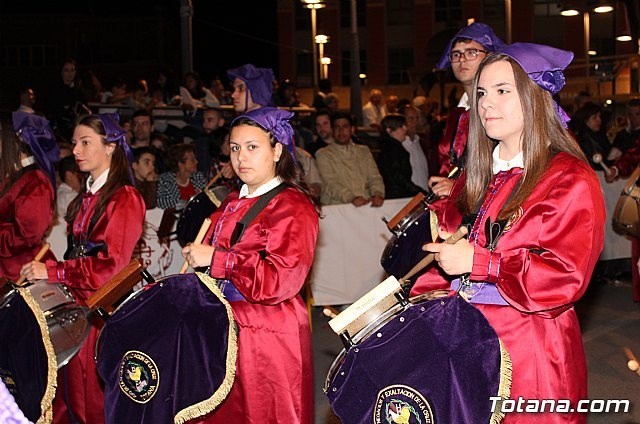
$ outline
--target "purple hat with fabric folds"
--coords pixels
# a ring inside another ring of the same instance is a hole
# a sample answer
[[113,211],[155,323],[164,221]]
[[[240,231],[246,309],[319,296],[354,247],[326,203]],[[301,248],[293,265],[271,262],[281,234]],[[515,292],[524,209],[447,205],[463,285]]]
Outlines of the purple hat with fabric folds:
[[34,157],[39,166],[48,176],[51,181],[55,192],[56,184],[56,179],[55,170],[53,164],[59,162],[60,158],[59,146],[48,120],[42,116],[20,111],[14,111],[12,115],[13,128],[22,141],[29,146]]
[[105,113],[94,115],[99,118],[103,125],[105,130],[105,140],[110,143],[115,143],[123,149],[128,162],[130,166],[133,164],[134,158],[132,150],[126,140],[126,131],[119,125],[119,114],[115,113]]
[[441,69],[445,69],[451,66],[449,55],[456,41],[463,39],[469,39],[475,41],[483,46],[488,51],[493,52],[498,50],[506,44],[497,36],[489,25],[476,22],[459,30],[449,42],[441,57],[437,63],[436,68]]
[[244,81],[251,94],[251,96],[254,102],[262,106],[269,106],[272,104],[271,97],[272,97],[274,74],[272,68],[257,68],[251,64],[246,64],[234,69],[227,70],[228,77],[231,82],[237,78],[238,78]]
[[264,130],[272,133],[277,141],[286,146],[295,162],[295,154],[294,131],[289,121],[295,114],[289,111],[272,107],[263,107],[245,113],[232,120],[231,127],[239,120],[243,118],[249,119],[257,123]]
[[[574,57],[573,52],[539,44],[518,42],[507,45],[499,49],[498,52],[505,54],[515,60],[524,70],[533,82],[553,95],[558,93],[566,84],[566,80],[563,71],[570,64]],[[571,119],[566,113],[560,106],[556,104],[556,111],[560,120],[565,124]]]

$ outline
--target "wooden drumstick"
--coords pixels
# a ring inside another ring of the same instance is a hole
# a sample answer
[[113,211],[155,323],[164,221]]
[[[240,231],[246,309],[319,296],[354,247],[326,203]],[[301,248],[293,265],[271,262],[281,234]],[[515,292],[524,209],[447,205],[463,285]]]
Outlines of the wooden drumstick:
[[[211,224],[211,219],[206,217],[193,243],[194,244],[201,244]],[[189,264],[187,260],[185,260],[183,265],[179,272],[181,274],[185,274],[189,266]]]
[[[435,258],[435,253],[429,253],[412,268],[405,276],[400,279],[401,282],[407,282],[411,277],[431,263]],[[449,244],[454,244],[465,236],[468,232],[466,226],[460,226],[449,238],[444,241],[444,243]]]
[[333,319],[334,318],[340,313],[339,311],[334,308],[333,308],[330,306],[325,306],[323,309],[323,314],[328,317]]
[[601,154],[597,153],[593,155],[592,160],[596,164],[600,165],[607,174],[611,174],[613,171],[603,162],[603,158]]
[[223,170],[221,170],[209,181],[204,190],[206,190],[210,188],[210,186],[214,184],[222,175]]
[[[50,247],[50,243],[45,243],[38,252],[34,258],[33,261],[38,262],[40,262]],[[24,283],[26,278],[23,274],[15,283],[15,285],[20,286],[24,285]]]
[[626,355],[628,359],[628,361],[627,365],[630,370],[640,376],[640,364],[636,358],[633,353],[629,348],[625,347],[624,350]]

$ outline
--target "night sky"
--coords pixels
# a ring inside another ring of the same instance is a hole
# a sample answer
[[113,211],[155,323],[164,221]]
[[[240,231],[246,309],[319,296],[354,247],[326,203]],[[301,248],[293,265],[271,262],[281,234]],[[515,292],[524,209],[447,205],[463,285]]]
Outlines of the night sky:
[[[194,9],[193,24],[193,36],[194,68],[204,76],[216,74],[224,75],[227,69],[251,62],[258,66],[272,67],[277,75],[278,57],[276,22],[276,0],[253,2],[209,0],[192,0]],[[13,2],[2,2],[2,13],[39,11],[41,13],[81,12],[99,17],[156,15],[160,14],[173,21],[179,30],[180,6],[180,0],[115,0],[107,1],[85,0],[70,0],[45,2],[32,0],[21,0]],[[179,31],[175,36],[180,37]]]

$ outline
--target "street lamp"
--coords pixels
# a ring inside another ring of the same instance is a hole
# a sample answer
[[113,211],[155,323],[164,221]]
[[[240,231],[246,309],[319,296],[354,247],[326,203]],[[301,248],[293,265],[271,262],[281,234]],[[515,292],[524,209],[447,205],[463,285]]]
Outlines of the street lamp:
[[[590,48],[590,13],[589,8],[584,8],[582,12],[583,16],[584,36],[584,46],[587,83],[590,75],[590,55],[594,55],[598,53]],[[606,13],[611,12],[613,8],[608,1],[600,1],[593,5],[592,11],[596,13]],[[576,7],[563,7],[559,14],[568,17],[580,15],[580,10]]]
[[324,79],[328,78],[328,65],[332,64],[331,63],[331,58],[329,57],[322,57],[321,60],[322,67],[321,78],[325,78]]
[[[315,36],[315,43],[318,44],[319,52],[319,58],[320,64],[323,64],[324,54],[324,44],[325,44],[329,41],[329,37],[326,35],[320,34]],[[326,77],[324,72],[323,71],[324,67],[322,65],[321,67],[320,78],[324,78]],[[313,65],[316,66],[316,64]]]
[[311,10],[312,37],[313,61],[313,82],[314,90],[316,90],[318,85],[318,61],[316,45],[315,39],[316,37],[316,10],[325,7],[324,0],[301,0],[305,7]]

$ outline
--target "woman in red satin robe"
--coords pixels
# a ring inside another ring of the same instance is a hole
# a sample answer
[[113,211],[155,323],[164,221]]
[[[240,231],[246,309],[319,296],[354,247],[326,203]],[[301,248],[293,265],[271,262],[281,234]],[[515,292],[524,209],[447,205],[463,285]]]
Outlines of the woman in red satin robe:
[[[125,131],[119,126],[117,114],[87,115],[79,119],[73,133],[73,153],[81,171],[89,173],[85,186],[81,192],[70,204],[65,218],[68,222],[71,244],[66,252],[64,261],[49,260],[44,263],[30,262],[24,265],[21,272],[29,279],[47,279],[51,283],[62,283],[71,289],[79,303],[83,302],[130,262],[134,248],[142,233],[145,211],[144,199],[134,186],[130,166],[133,157],[125,138]],[[100,320],[94,319],[90,333],[76,356],[59,371],[57,391],[53,406],[54,423],[100,424],[105,422],[104,413],[103,391],[94,360],[94,348],[101,324]]]
[[1,119],[0,173],[0,275],[14,282],[19,278],[22,265],[36,256],[53,221],[55,208],[55,175],[53,163],[59,161],[59,150],[57,142],[47,120],[42,117],[22,112],[14,112],[12,121],[5,117]]
[[[191,266],[210,266],[210,276],[225,282],[223,292],[231,304],[239,329],[237,369],[234,384],[228,397],[203,423],[312,423],[314,410],[313,393],[313,368],[309,319],[305,303],[299,294],[312,263],[318,230],[319,202],[311,194],[300,168],[293,160],[293,131],[288,121],[294,113],[273,108],[262,108],[245,113],[233,121],[230,134],[231,160],[235,172],[244,183],[239,193],[232,193],[211,217],[212,225],[203,244],[186,246],[182,253]],[[237,223],[262,195],[281,185],[285,186],[247,226],[241,239],[234,245],[230,241]]]
[[[438,265],[419,278],[412,290],[413,295],[439,288],[457,289],[484,314],[511,355],[513,369],[510,399],[569,399],[575,408],[578,400],[587,398],[587,372],[579,325],[573,305],[584,294],[603,245],[605,210],[600,185],[579,147],[563,127],[565,113],[553,102],[551,94],[557,93],[564,84],[563,70],[573,58],[572,53],[545,46],[526,43],[514,43],[487,57],[480,66],[475,80],[470,125],[469,153],[465,172],[455,185],[451,197],[438,212],[442,239],[449,236],[466,215],[470,237],[453,244],[427,244],[425,249],[435,252]],[[504,423],[585,423],[585,414],[557,413],[507,413]]]

